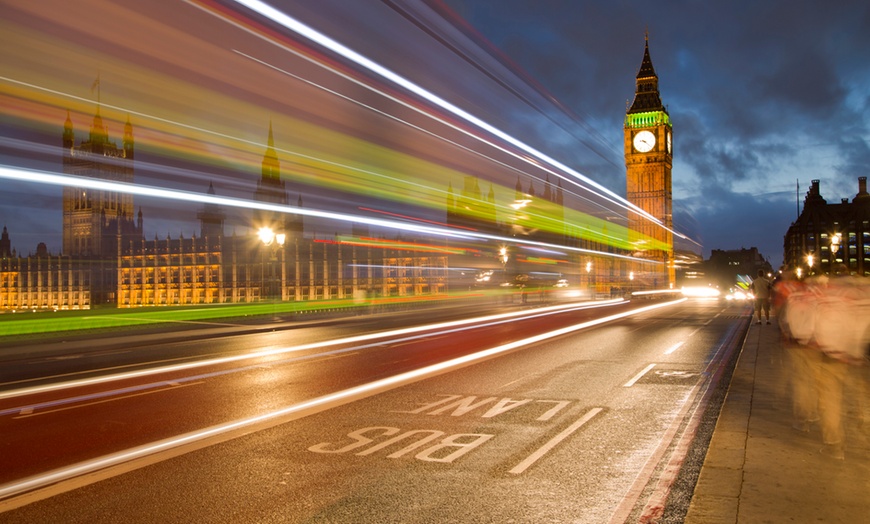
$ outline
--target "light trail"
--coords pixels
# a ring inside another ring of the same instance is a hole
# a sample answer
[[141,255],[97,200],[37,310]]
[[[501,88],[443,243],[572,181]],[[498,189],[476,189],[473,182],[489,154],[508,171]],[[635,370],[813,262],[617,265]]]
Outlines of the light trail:
[[[423,194],[432,191],[444,194],[444,190],[436,189],[407,179],[392,177],[383,173],[350,165],[346,163],[313,156],[298,151],[275,147],[275,149],[291,156],[345,171],[401,184],[420,189]],[[260,142],[243,138],[124,107],[100,102],[101,107],[125,113],[162,124],[172,126],[236,143],[262,147],[267,147]],[[235,51],[240,55],[283,73],[386,116],[429,135],[516,172],[523,172],[516,168],[429,131],[333,91],[243,53]],[[417,107],[356,80],[330,67],[330,71],[377,93],[456,130],[481,141],[505,153],[545,170],[540,164],[527,156],[519,155],[448,121],[426,112]],[[0,75],[0,80],[36,91],[80,102],[96,103],[94,100]],[[574,217],[565,217],[566,221],[571,220],[576,221],[574,225],[586,231],[593,237],[606,237],[600,227],[588,226],[581,226],[585,215]],[[618,245],[622,239],[609,235],[605,242],[611,245]],[[590,199],[571,193],[591,204],[606,209],[603,205]],[[227,19],[228,22],[261,38],[262,36]],[[283,46],[282,48],[310,61],[311,59]],[[560,176],[557,172],[547,171],[556,176]],[[537,217],[546,221],[548,217]],[[622,207],[618,202],[611,202]],[[320,63],[312,62],[323,67]]]
[[[0,392],[0,399],[19,397],[34,394],[123,380],[208,366],[231,363],[247,359],[252,359],[345,344],[350,344],[429,331],[435,331],[473,324],[497,321],[530,315],[529,311],[515,311],[506,313],[420,326],[367,334],[295,346],[269,349],[246,354],[198,361],[90,378]],[[579,304],[575,303],[550,306],[536,309],[533,314],[540,315],[551,312],[558,313],[574,309],[589,309],[612,306],[626,302],[621,299],[613,299],[590,304]]]
[[[438,106],[483,130],[490,133],[533,156],[581,180],[611,197],[615,203],[628,208],[661,226],[662,222],[635,205],[591,179],[482,120],[407,79],[299,21],[279,10],[259,0],[233,0],[233,1],[330,50],[352,61],[374,73]],[[559,173],[552,173],[556,176],[567,179]]]
[[107,181],[71,175],[65,175],[39,170],[0,165],[0,179],[6,179],[99,190],[180,201],[213,204],[236,208],[257,209],[289,214],[294,214],[343,221],[354,222],[388,228],[454,238],[467,239],[473,238],[518,244],[539,246],[620,259],[631,260],[639,264],[661,265],[661,262],[636,258],[630,255],[619,254],[576,247],[572,247],[475,232],[459,232],[454,229],[440,228],[354,215],[260,202],[193,192],[167,189],[141,185]]
[[[245,430],[252,431],[257,426],[268,424],[274,425],[308,416],[434,376],[478,363],[539,342],[645,312],[678,304],[687,299],[657,304],[588,321],[487,349],[481,351],[322,396],[266,413],[213,426],[79,463],[0,486],[0,501],[84,475],[90,475],[81,482],[90,483],[119,474],[109,471],[100,476],[97,472],[184,447],[187,452],[207,446],[207,441],[218,437],[231,438],[233,433]],[[55,486],[56,493],[40,493],[41,498],[52,496],[65,491],[64,486]],[[0,512],[5,509],[0,503]],[[75,488],[86,484],[79,483]],[[157,457],[151,463],[159,461]],[[10,507],[15,501],[9,501]]]
[[[485,131],[490,133],[538,159],[574,177],[567,177],[558,171],[547,168],[532,159],[501,147],[481,137],[461,128],[448,123],[451,127],[485,143],[594,194],[620,207],[631,210],[680,238],[688,238],[681,233],[665,226],[661,221],[637,206],[586,176],[552,158],[410,81],[290,16],[258,0],[233,0],[238,3],[295,33],[328,49],[356,63],[361,66]],[[276,42],[228,18],[222,14],[207,9],[191,0],[183,0],[187,3],[257,37],[275,45],[321,67],[326,67],[313,59]],[[332,72],[385,96],[389,96],[329,67]],[[403,105],[444,123],[447,123],[411,105],[390,97]],[[597,193],[578,183],[574,178],[580,180],[602,192]],[[244,55],[274,69],[281,70],[246,54]]]
[[[393,102],[418,113],[456,131],[483,143],[499,151],[533,166],[547,173],[551,174],[622,208],[627,209],[624,205],[599,194],[569,178],[562,176],[557,172],[543,166],[532,158],[514,152],[432,113],[424,110],[382,90],[378,89],[334,68],[319,62],[289,47],[273,41],[256,32],[221,15],[205,11],[244,31],[266,41],[304,60],[328,70],[338,76],[375,93]],[[513,172],[531,176],[530,174],[504,162],[417,125],[321,85],[311,81],[275,65],[235,49],[234,52],[263,66],[364,108],[407,126],[415,130],[438,139],[450,145],[491,162]],[[614,211],[600,203],[574,192],[569,192],[574,196],[603,210]],[[277,150],[292,154],[296,153],[275,147]]]
[[[445,323],[437,327],[421,326],[407,336],[389,340],[390,345],[399,344],[432,337],[452,334],[516,321],[515,316],[522,316],[522,321],[569,312],[617,305],[624,302],[620,300],[612,300],[597,304],[565,305],[538,309],[531,312],[517,312],[489,317],[481,321],[474,319]],[[29,415],[37,411],[51,408],[145,391],[149,392],[168,386],[183,384],[200,383],[208,379],[257,369],[261,367],[262,363],[254,363],[249,365],[144,384],[131,387],[76,396],[0,410],[0,416],[23,414]],[[195,366],[177,365],[149,368],[150,375],[226,363],[311,349],[344,344],[345,340],[336,340],[299,347],[277,348],[251,354],[194,362]],[[290,363],[336,356],[374,347],[382,346],[383,342],[367,342],[367,343],[300,357],[269,361],[269,365],[284,365]],[[396,330],[375,338],[374,340],[399,334],[404,336],[403,330]],[[77,381],[68,381],[60,384],[69,384],[66,389],[78,387]],[[125,374],[107,375],[107,377],[117,376],[118,381],[129,377]],[[416,334],[419,330],[427,333]]]
[[[402,119],[396,116],[304,78],[268,62],[234,49],[237,54],[275,71],[352,103],[442,141],[452,146],[465,151],[516,173],[529,174],[517,168],[474,149],[447,138],[432,131]],[[481,141],[506,154],[519,158],[515,153],[486,140],[436,115],[429,113],[386,92],[364,83],[334,68],[329,67],[285,46],[279,46],[284,50],[326,69],[342,78],[374,92],[387,99],[425,116],[443,125],[461,133]],[[224,17],[219,17],[224,21],[273,44],[278,45],[253,31]],[[298,154],[276,147],[276,150],[292,154]],[[593,204],[597,204],[583,197],[579,197]],[[389,178],[385,175],[374,173],[378,176]]]

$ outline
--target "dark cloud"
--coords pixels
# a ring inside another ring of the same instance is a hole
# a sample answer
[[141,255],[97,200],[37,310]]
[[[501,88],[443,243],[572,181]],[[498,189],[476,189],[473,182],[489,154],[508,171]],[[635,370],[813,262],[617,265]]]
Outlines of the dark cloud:
[[[795,184],[807,187],[811,179],[824,179],[831,191],[852,197],[857,189],[857,177],[866,175],[870,164],[868,109],[870,105],[870,62],[866,61],[870,40],[870,3],[855,0],[835,3],[776,0],[760,3],[747,0],[714,4],[689,0],[650,4],[622,1],[575,2],[506,0],[446,0],[457,12],[586,122],[594,122],[610,142],[607,162],[585,161],[586,175],[609,181],[625,176],[621,146],[624,103],[633,96],[635,75],[642,55],[644,31],[649,30],[651,56],[660,80],[660,90],[674,125],[675,148],[674,183],[675,206],[685,219],[675,219],[678,229],[682,222],[704,240],[704,251],[756,246],[776,265],[781,259],[784,233],[796,214]],[[584,165],[584,155],[574,152],[571,156]]]

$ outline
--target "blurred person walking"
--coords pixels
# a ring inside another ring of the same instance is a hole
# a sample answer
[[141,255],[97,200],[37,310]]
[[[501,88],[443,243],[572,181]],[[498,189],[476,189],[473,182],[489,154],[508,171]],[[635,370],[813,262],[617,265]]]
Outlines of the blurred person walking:
[[811,294],[811,289],[798,279],[793,270],[785,270],[773,285],[772,306],[781,331],[782,341],[790,367],[789,376],[792,394],[792,404],[794,420],[793,427],[802,432],[809,432],[811,424],[819,420],[819,391],[814,369],[820,365],[822,354],[817,348],[806,345],[812,335],[812,330],[806,331],[806,326],[813,326],[815,322],[815,301]]
[[867,365],[867,348],[870,341],[870,287],[868,279],[849,276],[847,266],[841,265],[836,268],[835,273],[822,288],[823,292],[818,300],[813,339],[824,355],[821,364],[817,369],[817,378],[820,390],[822,434],[825,447],[822,452],[839,459],[844,458],[845,438],[844,403],[858,408],[860,419],[866,415],[866,385],[861,375],[862,367]]
[[765,315],[766,323],[770,325],[770,295],[771,283],[764,275],[764,271],[760,268],[757,273],[757,277],[751,283],[750,287],[755,298],[755,308],[757,316],[757,320],[756,324],[761,324],[762,309]]
[[859,419],[867,417],[866,382],[867,349],[870,342],[870,279],[851,277],[842,269],[838,268],[839,275],[829,278],[823,276],[808,282],[804,293],[790,293],[785,306],[786,324],[790,334],[805,351],[801,354],[812,371],[813,383],[817,393],[817,402],[806,403],[808,398],[794,399],[808,409],[797,410],[795,428],[806,431],[811,420],[813,407],[818,406],[823,444],[822,453],[841,460],[845,457],[846,422],[844,414],[850,406],[857,408]]

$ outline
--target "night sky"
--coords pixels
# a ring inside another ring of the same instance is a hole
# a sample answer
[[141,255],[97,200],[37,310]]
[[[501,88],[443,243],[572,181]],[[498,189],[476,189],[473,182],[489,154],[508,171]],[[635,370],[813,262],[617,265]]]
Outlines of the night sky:
[[[695,241],[679,244],[709,257],[711,250],[757,247],[775,268],[782,262],[783,235],[797,215],[811,180],[820,179],[821,194],[830,202],[853,197],[870,164],[870,2],[741,1],[716,4],[694,1],[661,2],[537,0],[378,0],[275,1],[271,4],[364,56],[387,67],[624,197],[623,118],[633,96],[647,31],[651,56],[674,130],[674,227]],[[72,107],[77,132],[84,133],[95,104],[94,80],[100,75],[104,107],[114,139],[132,112],[137,140],[137,180],[186,182],[192,188],[205,187],[215,172],[244,173],[254,183],[271,121],[283,164],[290,167],[299,152],[348,164],[371,163],[379,171],[404,169],[436,192],[437,209],[448,182],[459,188],[464,172],[495,183],[499,198],[512,197],[517,171],[500,172],[460,150],[437,150],[441,142],[414,133],[367,108],[393,109],[386,98],[352,85],[325,69],[285,51],[298,45],[304,55],[312,46],[325,61],[349,69],[347,62],[264,20],[236,2],[163,1],[127,4],[94,0],[23,3],[0,0],[5,13],[0,23],[0,117],[0,160],[4,163],[59,170],[59,140],[67,110]],[[41,240],[59,250],[58,190],[6,184],[0,196],[0,221],[14,230],[14,244],[26,254]],[[160,209],[146,208],[146,237],[191,234],[194,224],[168,221]],[[201,170],[201,176],[181,179],[180,170],[149,176],[148,161]],[[403,90],[369,72],[362,73],[394,94]],[[248,18],[260,25],[248,32],[237,30]],[[434,165],[451,169],[453,173],[425,175]],[[362,141],[384,147],[378,157]],[[361,204],[373,192],[360,191]]]
[[820,179],[821,193],[830,203],[854,197],[858,189],[857,177],[870,175],[870,3],[863,1],[825,2],[788,0],[719,2],[677,1],[666,2],[519,0],[449,0],[445,3],[601,136],[607,147],[597,148],[604,158],[588,155],[580,170],[617,185],[625,179],[622,146],[625,105],[633,97],[635,77],[643,55],[644,35],[648,29],[651,58],[657,73],[662,100],[668,108],[674,130],[673,190],[676,228],[702,241],[705,259],[712,249],[757,248],[776,268],[782,261],[783,237],[803,201],[811,180]]

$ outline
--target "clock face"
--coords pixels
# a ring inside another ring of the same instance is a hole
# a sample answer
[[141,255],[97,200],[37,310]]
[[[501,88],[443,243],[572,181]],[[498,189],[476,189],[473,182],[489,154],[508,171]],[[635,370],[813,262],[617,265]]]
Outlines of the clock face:
[[653,149],[656,141],[655,136],[648,130],[639,131],[634,137],[633,144],[636,150],[640,152],[647,152]]
[[672,140],[671,133],[667,131],[666,140],[667,152],[670,153],[672,152]]

